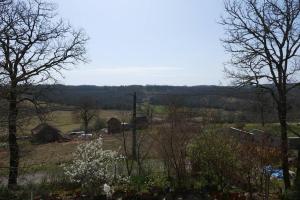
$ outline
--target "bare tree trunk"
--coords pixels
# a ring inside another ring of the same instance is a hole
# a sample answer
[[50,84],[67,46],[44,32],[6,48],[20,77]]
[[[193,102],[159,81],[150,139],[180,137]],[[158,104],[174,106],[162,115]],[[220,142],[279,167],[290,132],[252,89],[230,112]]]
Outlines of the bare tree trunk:
[[269,200],[270,192],[270,178],[268,175],[268,178],[266,180],[267,184],[266,182],[266,200]]
[[261,119],[261,123],[263,127],[265,126],[265,122],[264,109],[263,105],[260,105],[260,109]]
[[17,104],[16,99],[17,101],[16,91],[16,87],[13,86],[11,92],[10,91],[9,104],[9,114],[8,118],[9,118],[8,124],[9,136],[9,141],[10,159],[9,176],[8,185],[9,189],[13,189],[17,184],[18,171],[19,159],[19,147],[18,147],[16,135],[17,131],[16,129],[17,125],[17,116],[18,112],[17,108]]
[[86,119],[84,122],[84,128],[85,136],[88,132],[88,121]]
[[285,95],[281,95],[280,102],[278,106],[278,110],[280,126],[281,130],[281,139],[282,167],[284,179],[285,189],[289,189],[291,186],[289,175],[289,171],[288,154],[288,146],[287,127],[287,112],[286,97]]
[[297,190],[300,191],[300,150],[298,150],[297,166],[297,170],[296,175],[295,183],[294,183]]
[[137,141],[136,124],[136,97],[137,99],[136,94],[136,92],[134,92],[133,97],[133,108],[132,125],[132,156],[134,160],[137,160]]

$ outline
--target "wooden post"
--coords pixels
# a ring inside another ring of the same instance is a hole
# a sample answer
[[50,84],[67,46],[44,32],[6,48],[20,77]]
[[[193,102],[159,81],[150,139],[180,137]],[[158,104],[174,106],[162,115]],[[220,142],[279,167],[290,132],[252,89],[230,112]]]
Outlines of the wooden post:
[[134,92],[133,97],[133,108],[132,125],[132,156],[135,161],[137,158],[137,152],[136,150],[137,144],[136,127],[136,92]]

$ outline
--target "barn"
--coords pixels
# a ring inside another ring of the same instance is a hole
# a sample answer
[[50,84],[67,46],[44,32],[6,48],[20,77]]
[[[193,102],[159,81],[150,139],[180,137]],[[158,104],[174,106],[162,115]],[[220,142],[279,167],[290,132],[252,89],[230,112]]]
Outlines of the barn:
[[107,122],[108,134],[120,133],[121,131],[121,121],[118,119],[114,117],[112,118],[110,118]]
[[32,136],[32,142],[41,144],[55,142],[63,142],[68,140],[62,136],[60,131],[56,128],[46,123],[41,123],[33,129],[31,130]]

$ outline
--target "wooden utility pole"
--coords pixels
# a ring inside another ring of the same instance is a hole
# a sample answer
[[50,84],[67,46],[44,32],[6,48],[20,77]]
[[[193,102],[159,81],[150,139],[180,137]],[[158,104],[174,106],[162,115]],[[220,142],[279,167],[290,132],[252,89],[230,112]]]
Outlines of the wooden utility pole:
[[132,156],[135,161],[137,158],[137,149],[136,151],[137,144],[136,127],[136,92],[134,92],[133,97],[133,108],[132,125]]

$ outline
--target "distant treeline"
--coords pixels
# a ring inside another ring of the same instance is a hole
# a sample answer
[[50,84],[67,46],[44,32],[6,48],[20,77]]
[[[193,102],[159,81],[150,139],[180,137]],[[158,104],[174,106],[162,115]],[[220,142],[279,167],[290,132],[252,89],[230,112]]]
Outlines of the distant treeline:
[[[241,88],[226,86],[194,86],[190,87],[186,86],[151,86],[153,85],[143,86],[136,85],[128,86],[77,86],[55,85],[49,86],[47,85],[37,86],[41,92],[40,99],[46,101],[63,105],[74,106],[79,105],[82,99],[89,99],[94,101],[99,108],[106,109],[128,110],[132,108],[132,96],[135,91],[137,94],[138,103],[148,103],[152,105],[168,105],[174,101],[180,102],[181,105],[192,108],[206,108],[221,109],[225,111],[231,111],[236,112],[240,111],[248,113],[258,111],[263,107],[265,107],[265,112],[274,114],[274,104],[271,97],[267,94],[263,94],[253,87]],[[300,110],[300,89],[296,89],[289,95],[289,107],[292,118],[297,118]]]

